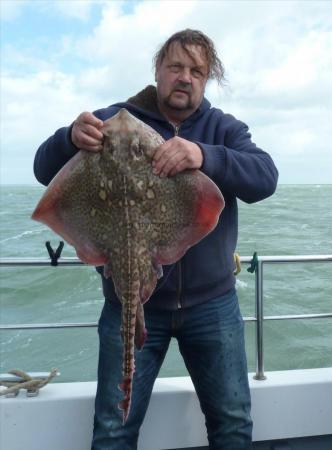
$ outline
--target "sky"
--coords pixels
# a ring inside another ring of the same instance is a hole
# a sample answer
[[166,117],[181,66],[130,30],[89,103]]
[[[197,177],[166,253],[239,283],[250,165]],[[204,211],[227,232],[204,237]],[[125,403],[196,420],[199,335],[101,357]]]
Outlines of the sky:
[[5,184],[37,184],[33,174],[33,159],[38,146],[59,128],[70,125],[82,111],[92,111],[129,98],[148,84],[154,84],[153,55],[171,34],[185,28],[200,29],[213,40],[226,70],[226,83],[221,87],[213,81],[208,83],[205,94],[213,106],[233,115],[248,124],[254,143],[271,154],[279,170],[279,183],[297,184],[301,183],[332,184],[332,1],[243,0],[159,0],[135,1],[97,0],[1,0],[1,75],[0,94],[1,116],[1,161],[0,183]]

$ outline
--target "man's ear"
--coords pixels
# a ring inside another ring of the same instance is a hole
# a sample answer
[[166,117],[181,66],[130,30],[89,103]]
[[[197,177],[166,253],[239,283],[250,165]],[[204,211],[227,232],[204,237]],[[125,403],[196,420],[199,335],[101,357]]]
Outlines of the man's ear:
[[155,82],[159,81],[158,80],[158,75],[161,64],[160,60],[159,62],[158,60],[155,65],[155,73],[154,71],[155,78]]

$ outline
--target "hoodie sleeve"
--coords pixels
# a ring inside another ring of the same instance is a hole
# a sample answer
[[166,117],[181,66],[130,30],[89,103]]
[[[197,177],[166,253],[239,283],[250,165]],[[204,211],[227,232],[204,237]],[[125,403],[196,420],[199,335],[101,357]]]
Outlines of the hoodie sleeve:
[[215,181],[222,191],[226,191],[234,195],[246,203],[253,203],[268,197],[273,194],[277,186],[278,172],[271,157],[265,152],[256,146],[251,140],[251,135],[246,124],[233,118],[231,124],[227,128],[223,138],[224,144],[220,144],[214,145],[197,142],[201,149],[203,154],[203,162],[202,171]]
[[38,148],[34,161],[34,173],[37,180],[44,185],[48,185],[52,179],[56,174],[66,163],[70,159],[76,154],[79,149],[71,142],[71,131],[72,125],[69,127],[63,127],[56,131],[55,134],[50,137]]
[[[69,125],[71,126],[60,128],[39,147],[36,153],[34,161],[34,173],[37,180],[44,185],[48,185],[52,179],[57,173],[79,150],[71,141],[71,132],[73,124]],[[104,121],[113,115],[118,111],[119,107],[107,107],[109,108],[100,109],[93,112],[95,116]]]

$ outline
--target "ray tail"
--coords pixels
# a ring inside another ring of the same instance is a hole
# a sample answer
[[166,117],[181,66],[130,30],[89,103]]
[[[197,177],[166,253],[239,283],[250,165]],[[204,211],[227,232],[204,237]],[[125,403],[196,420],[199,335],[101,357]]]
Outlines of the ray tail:
[[135,342],[136,316],[137,305],[132,301],[123,301],[122,312],[122,325],[123,347],[123,358],[122,381],[119,386],[124,394],[124,398],[118,405],[123,412],[123,425],[127,421],[130,410],[133,384],[133,378],[135,370],[135,358],[134,360]]

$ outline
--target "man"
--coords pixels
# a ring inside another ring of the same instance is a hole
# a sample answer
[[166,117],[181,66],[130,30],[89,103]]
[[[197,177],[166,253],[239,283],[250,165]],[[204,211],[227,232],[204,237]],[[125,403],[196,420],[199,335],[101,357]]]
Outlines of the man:
[[251,440],[252,424],[250,416],[250,398],[244,342],[243,322],[239,309],[235,288],[233,255],[237,239],[237,198],[249,203],[264,199],[275,191],[278,174],[270,156],[253,144],[247,126],[230,115],[212,107],[204,95],[206,84],[210,78],[223,79],[223,68],[211,40],[200,31],[184,30],[170,37],[155,57],[155,71],[156,87],[149,86],[127,101],[92,113],[82,112],[70,127],[60,129],[39,148],[35,161],[35,175],[40,182],[47,184],[63,165],[80,149],[97,153],[102,147],[102,134],[100,130],[104,121],[123,107],[159,132],[167,141],[157,149],[152,166],[154,173],[161,177],[168,177],[189,168],[200,169],[218,185],[224,196],[226,205],[216,229],[187,252],[177,264],[164,267],[164,275],[150,299],[145,305],[145,314],[148,337],[142,351],[137,352],[132,405],[127,423],[122,426],[122,414],[117,405],[122,395],[117,386],[121,378],[122,344],[120,335],[121,307],[115,293],[112,281],[104,278],[101,270],[105,302],[99,323],[100,348],[92,450],[133,450],[137,448],[138,435],[149,401],[153,385],[168,348],[171,337],[177,337],[180,350],[195,387],[205,417],[210,450],[248,450],[252,448]]

